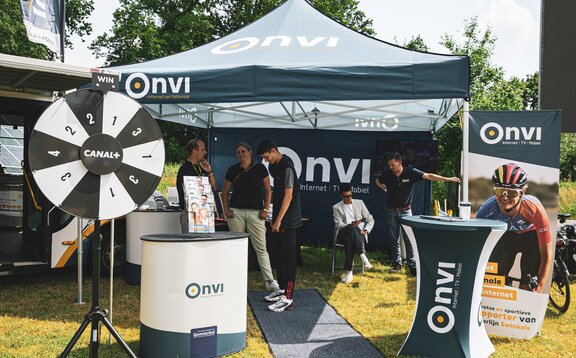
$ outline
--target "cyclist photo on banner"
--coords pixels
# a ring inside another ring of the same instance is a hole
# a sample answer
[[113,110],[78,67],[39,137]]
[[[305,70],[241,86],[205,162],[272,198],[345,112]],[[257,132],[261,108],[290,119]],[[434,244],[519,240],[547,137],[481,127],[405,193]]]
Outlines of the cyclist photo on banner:
[[486,268],[482,296],[482,313],[486,329],[489,334],[525,339],[529,339],[539,334],[545,315],[548,303],[553,267],[557,208],[558,170],[529,163],[502,158],[484,158],[476,162],[472,171],[475,175],[470,181],[470,200],[472,204],[472,217],[501,221],[507,223],[507,228],[490,255]]
[[498,242],[490,257],[489,262],[497,265],[496,274],[500,276],[505,276],[505,285],[542,293],[550,275],[554,257],[554,243],[549,221],[546,211],[538,198],[526,193],[528,181],[528,176],[525,170],[513,163],[500,165],[494,170],[492,177],[494,195],[487,200],[477,212],[476,217],[496,220],[506,222],[508,226],[507,231]]
[[556,111],[470,111],[469,155],[468,181],[469,185],[468,200],[471,204],[471,217],[497,220],[507,224],[506,232],[502,235],[487,261],[482,292],[481,313],[486,331],[490,334],[514,338],[527,339],[546,334],[541,331],[547,309],[553,274],[558,207],[558,192],[559,188],[561,113]]

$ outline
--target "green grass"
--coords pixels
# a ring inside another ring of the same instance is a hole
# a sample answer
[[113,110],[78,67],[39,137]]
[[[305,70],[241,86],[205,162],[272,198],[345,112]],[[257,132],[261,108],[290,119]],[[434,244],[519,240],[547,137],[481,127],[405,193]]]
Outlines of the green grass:
[[571,213],[572,217],[576,218],[576,183],[570,182],[560,182],[558,204],[558,213]]
[[[403,273],[388,274],[389,266],[382,264],[384,258],[377,253],[369,254],[375,267],[364,276],[355,275],[353,283],[346,285],[339,282],[339,275],[330,275],[330,250],[318,248],[303,248],[304,267],[299,269],[296,288],[314,288],[359,332],[368,339],[386,356],[395,356],[407,335],[414,314],[416,279]],[[0,357],[55,357],[64,349],[90,308],[90,279],[84,281],[84,299],[89,302],[83,306],[74,304],[77,292],[75,274],[71,271],[55,270],[37,275],[0,277]],[[566,314],[560,315],[552,308],[548,308],[541,336],[528,341],[491,337],[497,352],[492,357],[569,357],[574,352],[573,333],[576,326],[576,302]],[[113,325],[134,351],[138,353],[139,327],[139,286],[126,285],[121,276],[115,280]],[[272,357],[270,351],[254,318],[248,308],[247,327],[247,348],[231,357]],[[104,327],[100,352],[100,357],[115,357],[126,356],[112,338],[112,345],[108,345],[108,332]],[[88,329],[73,349],[71,357],[87,357],[89,353]],[[262,280],[259,272],[249,272],[249,290],[262,290]],[[101,280],[102,306],[108,307],[108,280]],[[576,284],[571,284],[572,292],[576,292]]]
[[176,187],[176,178],[178,170],[181,164],[179,163],[165,163],[163,175],[156,189],[161,192],[165,196],[167,197],[168,187]]

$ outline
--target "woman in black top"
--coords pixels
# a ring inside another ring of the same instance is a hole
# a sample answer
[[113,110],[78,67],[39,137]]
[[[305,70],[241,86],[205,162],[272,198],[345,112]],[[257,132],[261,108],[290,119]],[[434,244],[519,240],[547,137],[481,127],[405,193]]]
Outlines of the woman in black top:
[[[252,161],[252,151],[249,143],[241,142],[236,145],[236,154],[239,162],[228,169],[222,189],[222,203],[224,214],[227,219],[229,230],[235,232],[247,232],[254,248],[263,277],[266,282],[266,289],[273,290],[278,289],[278,283],[274,280],[271,268],[269,256],[266,247],[266,233],[265,220],[268,214],[271,198],[271,188],[269,175],[265,165]],[[232,188],[232,194],[229,202],[229,194]]]

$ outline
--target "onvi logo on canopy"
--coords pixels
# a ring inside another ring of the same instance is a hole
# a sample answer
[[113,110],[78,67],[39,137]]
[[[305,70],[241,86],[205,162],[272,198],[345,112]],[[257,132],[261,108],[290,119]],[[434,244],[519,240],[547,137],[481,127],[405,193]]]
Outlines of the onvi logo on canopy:
[[[246,37],[226,42],[215,47],[211,51],[211,53],[219,55],[226,54],[232,54],[245,51],[255,47],[265,48],[290,47],[294,39],[292,36],[267,36],[262,40],[257,37]],[[307,36],[295,36],[295,47],[306,48],[329,48],[337,46],[339,39],[338,37],[326,37],[320,36],[309,39]]]
[[173,94],[190,93],[190,77],[151,77],[139,71],[128,76],[126,80],[125,87],[126,93],[131,97],[135,99],[139,99],[144,97],[151,93],[154,95],[158,95],[162,96],[168,94],[168,89],[170,89],[170,93]]

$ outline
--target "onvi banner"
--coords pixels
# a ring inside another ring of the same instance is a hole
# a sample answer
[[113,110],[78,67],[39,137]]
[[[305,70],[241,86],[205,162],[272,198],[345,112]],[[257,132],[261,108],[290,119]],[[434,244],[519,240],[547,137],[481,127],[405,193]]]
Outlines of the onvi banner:
[[474,112],[470,112],[470,135],[469,162],[475,164],[469,168],[469,196],[472,203],[472,216],[506,222],[507,230],[492,252],[485,272],[482,305],[482,316],[488,333],[509,337],[529,339],[539,333],[544,317],[547,305],[553,265],[558,198],[561,116],[559,111]]

